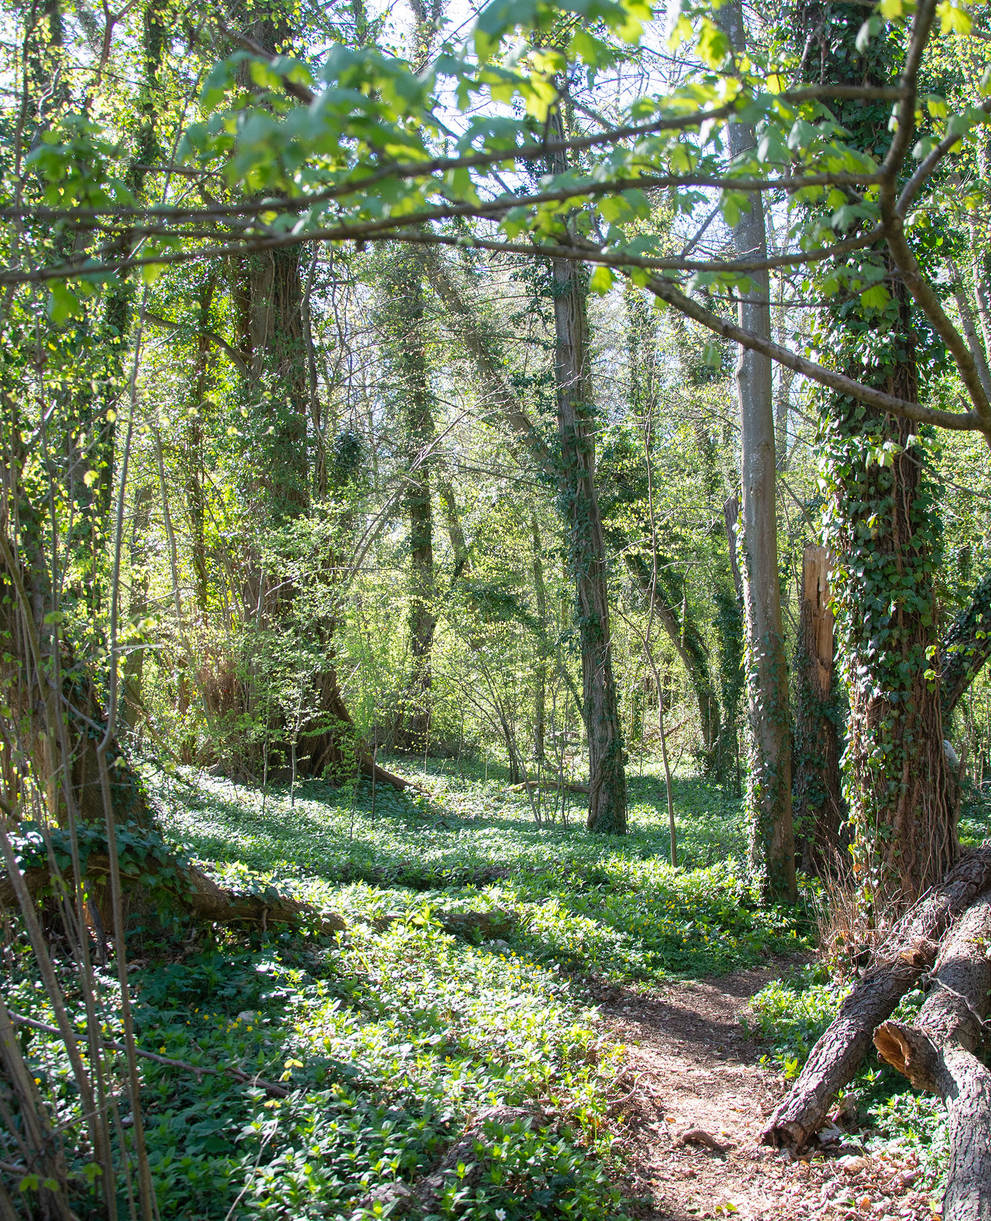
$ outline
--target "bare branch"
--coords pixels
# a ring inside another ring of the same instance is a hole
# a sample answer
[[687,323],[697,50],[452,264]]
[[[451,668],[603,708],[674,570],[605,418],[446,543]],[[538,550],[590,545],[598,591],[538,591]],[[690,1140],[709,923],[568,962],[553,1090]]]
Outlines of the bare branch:
[[918,403],[892,396],[805,358],[778,344],[761,338],[704,308],[667,281],[652,276],[646,284],[655,295],[708,329],[726,339],[763,354],[813,381],[870,406],[921,423],[928,423],[958,431],[978,431],[991,438],[991,423],[985,423],[976,412],[952,412],[924,407]]
[[[896,211],[903,218],[920,190],[942,160],[962,139],[960,134],[948,135],[939,141],[919,165],[902,190],[897,200]],[[991,97],[981,104],[980,109],[986,114],[991,114]]]
[[953,357],[970,398],[982,422],[982,427],[991,445],[991,403],[985,390],[974,354],[943,309],[938,296],[922,273],[905,237],[902,219],[894,211],[894,200],[890,196],[882,202],[882,212],[886,230],[886,241],[896,266],[913,298],[921,308]]

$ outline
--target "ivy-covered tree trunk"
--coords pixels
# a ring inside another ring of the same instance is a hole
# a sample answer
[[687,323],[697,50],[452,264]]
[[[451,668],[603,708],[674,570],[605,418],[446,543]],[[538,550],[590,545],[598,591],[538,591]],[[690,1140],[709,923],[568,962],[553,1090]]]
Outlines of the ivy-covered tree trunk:
[[547,604],[543,565],[543,548],[539,523],[536,512],[531,511],[532,571],[536,617],[541,630],[533,665],[534,728],[533,732],[534,756],[539,764],[544,762],[546,757],[546,694],[548,670],[548,659],[545,641],[547,633]]
[[[145,483],[138,488],[135,495],[130,549],[132,577],[130,603],[130,619],[133,624],[140,625],[148,617],[149,591],[149,578],[147,566],[148,534],[153,496],[152,485]],[[125,658],[122,675],[121,718],[127,729],[133,731],[144,716],[142,697],[144,672],[145,646],[142,638],[130,648]]]
[[249,718],[253,728],[251,744],[238,744],[237,759],[251,774],[261,775],[265,758],[270,765],[287,763],[290,745],[285,709],[279,706],[276,679],[264,663],[268,640],[287,629],[298,590],[280,562],[279,536],[306,513],[309,503],[306,412],[307,408],[305,355],[302,325],[302,285],[298,247],[255,252],[234,269],[232,288],[239,348],[243,363],[241,395],[247,420],[242,461],[242,498],[251,508],[250,530],[241,559],[241,617],[244,652],[239,660],[230,659],[237,670],[236,678],[205,689],[207,696],[220,699],[209,711],[237,726]]
[[[836,558],[832,579],[842,677],[850,700],[843,774],[850,824],[854,875],[864,919],[870,924],[907,905],[942,878],[956,857],[956,792],[945,754],[941,689],[937,666],[939,609],[933,582],[939,543],[924,446],[912,424],[834,394],[826,406],[827,546]],[[868,384],[915,403],[920,398],[919,367],[928,328],[919,328],[914,308],[886,249],[880,248],[870,256],[888,291],[868,317],[839,305],[828,317],[818,344],[835,353],[838,366]],[[853,4],[811,8],[808,35],[824,81],[890,84],[891,66],[883,40],[871,40],[862,55],[856,44],[864,13]],[[865,149],[881,158],[888,139],[888,103],[841,105],[838,117]]]
[[[870,919],[907,905],[942,878],[957,853],[955,788],[945,755],[940,680],[933,663],[938,646],[938,611],[933,583],[937,544],[922,446],[905,421],[879,415],[841,398],[830,403],[828,466],[831,482],[830,542],[838,554],[834,586],[843,677],[850,697],[844,775],[852,838],[853,868],[865,915]],[[879,361],[877,384],[889,392],[914,400],[918,392],[910,312],[904,305],[897,325],[887,337],[897,353],[885,369],[884,356]]]
[[203,423],[209,383],[210,340],[208,334],[216,284],[216,273],[210,270],[200,290],[197,301],[198,319],[191,401],[185,428],[185,497],[190,529],[190,556],[193,571],[196,607],[201,619],[206,617],[209,581],[205,532],[206,524],[206,498],[203,473]]
[[825,548],[809,544],[805,547],[795,663],[794,761],[795,765],[794,812],[796,839],[804,871],[821,875],[842,875],[845,867],[845,839],[842,831],[845,815],[841,791],[840,760],[842,749],[842,710],[834,664],[834,623],[829,601],[829,556]]
[[[777,550],[775,432],[771,360],[767,357],[741,348],[737,370],[737,391],[741,417],[741,467],[744,562],[742,569],[747,648],[748,704],[751,734],[747,801],[751,866],[768,898],[792,901],[796,893],[791,797],[792,773],[788,678],[781,613]],[[751,272],[750,289],[738,304],[739,324],[752,333],[770,339],[769,276],[764,270]],[[762,201],[756,195],[733,229],[734,248],[741,259],[766,259],[767,247]],[[716,18],[737,53],[745,53],[744,30],[739,0],[732,0],[716,12]],[[740,156],[755,147],[753,128],[735,120],[729,124],[730,154]]]
[[[0,669],[0,701],[6,708],[0,723],[0,774],[8,778],[7,798],[20,817],[28,807],[20,801],[33,791],[51,822],[77,821],[101,827],[109,818],[147,823],[150,816],[135,779],[120,751],[107,705],[115,659],[107,656],[101,593],[107,588],[104,549],[111,530],[111,493],[115,475],[114,422],[124,384],[123,362],[131,326],[133,286],[126,271],[107,288],[92,336],[80,322],[54,327],[45,346],[47,402],[30,403],[32,383],[15,356],[28,345],[22,310],[8,310],[0,323],[4,330],[0,366],[0,466],[4,471],[0,500],[0,637],[5,643]],[[18,136],[27,150],[68,104],[68,88],[63,78],[63,4],[48,0],[32,7],[25,38],[27,85]],[[126,174],[128,188],[139,198],[157,146],[155,96],[165,40],[161,0],[152,0],[142,8],[141,47],[143,68],[132,135],[136,147]],[[68,527],[62,540],[38,489],[55,475],[65,492]],[[47,455],[31,422],[33,410],[42,415],[56,406],[50,428],[61,440]],[[126,231],[117,241],[113,252],[124,258],[134,247],[133,235]]]
[[590,772],[589,829],[625,834],[626,824],[626,776],[609,635],[605,548],[594,477],[594,439],[584,273],[566,260],[553,260],[559,459],[556,463],[505,377],[495,342],[445,267],[435,255],[427,258],[426,269],[432,286],[448,309],[492,403],[500,408],[537,467],[548,478],[554,471],[569,542],[569,569],[574,586],[582,654],[584,719],[587,733]]
[[430,460],[427,452],[434,439],[434,422],[428,375],[425,303],[423,288],[424,271],[420,251],[413,247],[401,247],[390,260],[383,282],[386,298],[384,314],[390,333],[396,397],[402,423],[406,467],[404,501],[409,533],[409,631],[411,664],[406,689],[398,710],[397,743],[407,749],[423,751],[429,743],[431,715],[431,655],[436,625],[436,582],[433,553],[433,519]]
[[605,547],[594,478],[594,411],[592,399],[584,273],[578,264],[558,258],[553,261],[556,384],[560,451],[560,497],[568,531],[569,561],[575,586],[582,659],[584,716],[589,752],[589,804],[587,824],[589,830],[625,834],[627,800],[624,755],[611,648]]

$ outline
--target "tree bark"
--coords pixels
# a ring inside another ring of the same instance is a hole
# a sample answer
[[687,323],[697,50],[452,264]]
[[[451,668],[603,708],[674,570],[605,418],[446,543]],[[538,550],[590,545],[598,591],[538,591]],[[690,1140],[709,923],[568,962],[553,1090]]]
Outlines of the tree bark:
[[589,806],[587,824],[588,830],[621,834],[626,832],[626,785],[621,731],[612,662],[605,549],[594,479],[594,438],[585,287],[582,268],[568,260],[554,259],[553,266],[556,350],[555,365],[561,465],[560,487],[567,520],[570,565],[576,593],[583,676],[583,708],[589,755]]
[[[797,897],[791,798],[792,774],[788,679],[781,614],[777,540],[775,437],[771,359],[741,347],[736,378],[741,420],[742,509],[746,560],[743,570],[743,600],[748,651],[748,705],[751,730],[748,806],[751,866],[767,897],[791,902]],[[738,306],[738,320],[742,328],[770,340],[769,276],[766,270],[750,274],[750,288]],[[733,229],[734,247],[739,258],[766,259],[767,247],[762,201],[754,198]],[[732,0],[714,14],[736,53],[745,54],[745,34],[739,0]],[[755,147],[754,129],[743,122],[731,121],[728,126],[730,152],[733,158],[747,153]]]
[[211,272],[200,290],[198,302],[198,332],[196,336],[192,402],[185,430],[185,479],[186,505],[190,527],[190,555],[194,578],[197,610],[202,620],[206,618],[209,585],[205,537],[206,503],[203,475],[203,416],[206,405],[211,344],[208,334],[210,330],[210,318],[216,281],[215,273]]
[[541,631],[533,664],[534,732],[534,757],[540,763],[545,762],[546,705],[546,691],[548,664],[545,642],[547,633],[547,617],[546,594],[543,569],[543,550],[537,513],[533,510],[531,518],[532,558],[532,573],[534,585],[535,611]]
[[541,471],[556,476],[568,532],[571,575],[575,589],[583,662],[583,712],[588,740],[590,779],[588,829],[624,833],[626,826],[626,780],[609,634],[605,549],[594,479],[594,434],[589,413],[592,405],[583,271],[566,260],[553,260],[558,417],[559,465],[555,461],[502,372],[492,342],[437,255],[427,258],[427,273],[434,290],[447,307],[490,400],[500,409]]
[[384,317],[391,333],[392,363],[395,381],[392,394],[398,401],[407,466],[404,498],[409,530],[409,632],[411,665],[404,696],[397,711],[396,741],[404,748],[422,753],[429,741],[431,718],[431,654],[436,625],[436,583],[433,554],[433,514],[431,492],[431,467],[425,455],[435,436],[428,374],[423,259],[418,248],[405,248],[393,255],[383,280],[385,296]]
[[703,744],[703,764],[707,766],[713,763],[719,748],[721,732],[720,702],[710,676],[708,651],[696,623],[684,612],[680,619],[674,605],[685,605],[683,579],[680,574],[663,573],[661,569],[669,566],[666,558],[659,555],[656,578],[645,555],[625,548],[624,555],[627,567],[643,594],[653,599],[654,612],[671,645],[683,664],[697,704]]
[[[624,753],[613,664],[609,617],[606,551],[595,481],[595,433],[588,322],[586,272],[579,264],[560,258],[551,259],[555,345],[555,371],[558,435],[560,450],[559,491],[568,532],[569,565],[575,586],[583,679],[583,710],[589,757],[589,803],[587,823],[588,830],[623,835],[627,828],[627,798]],[[559,109],[550,112],[549,121],[552,138],[564,141],[564,119]],[[561,152],[548,157],[548,168],[557,174],[567,169],[567,153]]]
[[[844,766],[849,800],[854,879],[860,888],[862,913],[868,922],[887,918],[893,909],[904,908],[943,877],[957,855],[957,786],[945,755],[941,692],[938,676],[932,677],[932,654],[937,648],[938,607],[932,574],[936,538],[926,497],[921,449],[906,421],[861,414],[845,399],[833,405],[831,460],[836,473],[833,497],[839,574],[838,625],[849,706]],[[885,385],[914,399],[918,392],[913,354],[908,349],[902,363],[886,370]],[[896,446],[890,467],[871,462],[867,450],[889,441]],[[905,318],[897,343],[911,342],[912,323]]]
[[800,1149],[821,1126],[838,1091],[852,1079],[870,1047],[874,1029],[892,1013],[903,995],[935,961],[939,941],[953,922],[991,885],[991,845],[985,845],[959,860],[942,883],[906,914],[876,955],[874,964],[845,1000],[836,1019],[817,1042],[797,1081],[772,1115],[763,1133],[764,1142],[775,1146]]
[[[143,862],[131,860],[121,863],[121,875],[127,886],[127,900],[123,914],[125,922],[138,917],[144,920],[148,914],[161,915],[163,908],[173,907],[181,913],[198,920],[231,926],[313,923],[327,933],[346,929],[346,922],[339,915],[319,912],[311,906],[273,891],[262,895],[223,887],[194,866],[172,859],[164,863],[154,856]],[[88,909],[101,932],[111,936],[116,931],[114,913],[109,892],[109,858],[94,853],[86,860],[85,873]],[[47,868],[28,868],[22,875],[28,894],[34,898],[51,886],[52,876]],[[19,904],[13,883],[8,875],[0,872],[0,910],[18,910]],[[151,902],[147,877],[162,877],[163,894]]]
[[[141,484],[135,495],[135,505],[131,539],[131,580],[130,615],[132,623],[139,623],[148,616],[149,579],[145,555],[153,494],[151,484]],[[142,692],[146,646],[142,635],[129,649],[123,665],[121,711],[123,724],[131,731],[135,728],[144,715]]]
[[[956,856],[957,787],[944,755],[941,686],[933,659],[938,646],[939,605],[933,578],[940,543],[933,493],[918,425],[834,393],[824,414],[824,474],[829,486],[826,508],[841,674],[850,700],[843,768],[851,837],[851,863],[861,918],[865,924],[888,920],[943,878]],[[920,370],[930,376],[929,325],[921,319],[888,249],[880,245],[876,250],[890,298],[884,312],[866,316],[837,303],[824,311],[820,325],[840,369],[889,396],[920,402]],[[819,50],[822,78],[832,84],[890,85],[892,78],[891,46],[883,36],[857,47],[864,14],[853,4],[821,5],[815,0],[807,11],[815,20],[801,32],[807,46]],[[865,148],[884,140],[891,108],[884,102],[839,103],[836,117]]]
[[829,602],[829,557],[825,548],[809,544],[804,551],[799,626],[795,665],[795,772],[794,819],[803,868],[819,875],[842,876],[846,862],[843,857],[846,846],[841,830],[844,817],[840,771],[841,740],[834,666],[834,624]]
[[887,1020],[876,1031],[873,1039],[881,1058],[907,1076],[915,1088],[938,1095],[946,1105],[950,1137],[950,1161],[942,1215],[945,1221],[989,1221],[991,1217],[991,1073],[973,1052],[983,1040],[991,977],[991,894],[985,893],[962,917],[944,943],[933,976],[930,993],[913,1025]]

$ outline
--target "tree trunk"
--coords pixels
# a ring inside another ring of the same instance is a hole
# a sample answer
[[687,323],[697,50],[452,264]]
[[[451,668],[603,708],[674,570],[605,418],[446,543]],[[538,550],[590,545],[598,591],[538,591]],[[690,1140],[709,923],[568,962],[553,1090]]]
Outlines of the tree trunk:
[[988,1012],[991,983],[991,895],[985,893],[964,915],[945,941],[933,974],[933,987],[913,1026],[891,1020],[880,1025],[873,1038],[881,1058],[907,1076],[916,1088],[942,1097],[949,1118],[950,1158],[942,1215],[945,1221],[989,1221],[991,1217],[991,1072],[973,1053],[984,1040],[984,1019]]
[[577,263],[555,258],[553,264],[558,424],[561,453],[561,495],[566,510],[570,567],[575,584],[583,677],[583,708],[589,755],[589,806],[587,822],[588,830],[621,834],[626,832],[626,784],[622,740],[612,662],[605,549],[594,479],[594,430],[584,273]]
[[825,548],[809,544],[804,549],[800,618],[795,664],[795,773],[794,818],[804,871],[822,875],[843,876],[847,863],[843,857],[847,846],[841,830],[844,819],[840,772],[841,737],[840,728],[841,707],[837,695],[834,670],[834,624],[829,602],[829,557]]
[[870,1047],[874,1030],[893,1012],[904,993],[910,989],[935,960],[939,940],[954,921],[991,885],[991,846],[985,845],[960,860],[938,887],[910,910],[877,953],[872,967],[845,1000],[836,1019],[817,1042],[801,1074],[770,1119],[762,1137],[767,1144],[800,1149],[821,1126],[838,1091],[852,1079]]
[[[940,540],[923,446],[914,425],[835,393],[827,400],[824,474],[829,486],[825,540],[834,558],[832,581],[841,672],[850,702],[843,768],[852,843],[852,865],[862,919],[868,924],[888,919],[942,879],[956,856],[956,787],[943,751],[942,697],[934,660],[938,645],[939,608],[933,581]],[[836,365],[875,388],[916,403],[920,394],[917,346],[928,343],[928,323],[922,324],[885,246],[873,253],[885,268],[883,282],[891,297],[885,310],[869,316],[841,305],[825,312],[820,324],[823,343],[835,353]],[[891,45],[880,35],[861,50],[856,46],[864,15],[854,4],[812,5],[801,37],[807,47],[818,49],[823,82],[889,86],[892,82]],[[876,147],[889,125],[888,102],[838,103],[836,118],[865,147]]]
[[[143,860],[131,857],[121,859],[121,875],[128,889],[123,914],[126,922],[137,921],[145,927],[148,916],[159,916],[170,909],[197,920],[221,924],[228,928],[243,925],[266,927],[270,924],[312,924],[324,932],[338,932],[347,928],[344,919],[336,914],[321,913],[311,906],[272,891],[261,894],[222,887],[196,867],[175,858],[163,861],[159,855],[150,854]],[[85,877],[88,909],[96,925],[104,934],[115,933],[115,919],[109,885],[109,858],[92,853],[86,860]],[[33,897],[43,894],[52,881],[49,869],[28,869],[22,875],[28,893]],[[0,911],[18,910],[19,902],[10,876],[0,871]],[[150,889],[149,879],[162,878],[161,893]],[[72,886],[76,880],[70,877],[66,879]]]
[[422,753],[429,742],[431,717],[431,654],[436,625],[436,584],[433,555],[433,515],[431,495],[431,465],[426,453],[434,439],[434,423],[428,375],[426,321],[423,287],[423,261],[418,250],[408,246],[392,256],[382,283],[386,298],[384,316],[391,334],[394,393],[400,409],[407,469],[404,498],[409,530],[409,623],[411,666],[405,693],[397,711],[396,742],[406,749]]
[[945,634],[939,650],[941,681],[942,711],[944,727],[948,727],[957,704],[991,656],[991,574],[987,574],[977,585],[968,606],[961,611]]
[[[148,616],[149,580],[145,554],[153,496],[152,485],[143,483],[136,493],[131,540],[131,593],[129,613],[132,623],[139,624]],[[146,647],[142,633],[129,650],[125,659],[122,678],[122,721],[128,730],[134,730],[144,713],[142,701],[142,688]]]
[[[253,428],[245,455],[247,500],[255,505],[259,536],[248,548],[242,589],[245,630],[291,632],[299,592],[285,571],[269,571],[263,562],[260,545],[268,531],[277,533],[309,512],[311,501],[307,424],[310,407],[304,291],[298,246],[254,252],[233,269],[231,289],[240,351],[246,370],[243,389],[250,405]],[[243,677],[243,708],[225,710],[250,713],[262,724],[268,758],[284,763],[295,751],[297,774],[317,778],[329,765],[333,774],[351,776],[353,760],[366,771],[373,768],[345,707],[333,665],[335,615],[330,608],[322,619],[306,621],[307,643],[323,656],[300,697],[301,723],[294,725],[253,668]],[[240,17],[252,42],[267,50],[280,51],[295,32],[280,6],[246,6],[239,0]],[[406,782],[375,766],[377,777],[404,788]],[[246,760],[256,776],[263,768],[260,750]],[[317,561],[326,573],[334,567],[335,556],[328,555]],[[238,695],[239,683],[226,688]]]
[[199,315],[195,354],[192,402],[186,426],[185,451],[184,455],[186,504],[190,528],[190,555],[196,594],[196,605],[201,621],[206,616],[208,596],[208,575],[205,538],[206,504],[203,476],[203,416],[205,408],[209,375],[210,341],[207,333],[210,329],[210,317],[216,281],[215,274],[211,272],[201,289],[198,302]]
[[626,548],[623,552],[627,567],[643,594],[653,599],[654,614],[683,665],[697,703],[703,746],[703,766],[706,771],[715,764],[721,736],[720,702],[710,676],[708,651],[696,623],[691,620],[685,608],[680,619],[674,605],[685,607],[683,577],[674,573],[665,557],[657,556],[657,574],[642,553]]
[[[743,597],[748,653],[748,705],[751,731],[748,806],[751,866],[767,898],[794,901],[796,893],[791,797],[792,775],[788,680],[781,615],[776,523],[775,430],[771,360],[741,347],[737,370],[737,391],[741,417],[742,509],[746,559],[743,574]],[[769,276],[766,270],[751,272],[749,289],[737,308],[740,326],[770,340]],[[734,247],[739,258],[766,259],[767,248],[762,201],[756,196],[733,229]],[[737,54],[745,54],[745,35],[739,0],[732,0],[714,14]],[[755,147],[754,129],[743,122],[731,121],[728,128],[731,156],[743,156]]]
[[[829,460],[834,474],[833,507],[838,565],[835,582],[844,677],[849,695],[848,743],[844,759],[853,846],[853,878],[861,891],[863,916],[870,924],[906,906],[943,877],[956,856],[956,786],[944,753],[941,685],[932,668],[938,612],[932,575],[936,537],[926,490],[922,451],[906,422],[866,412],[843,399],[834,403]],[[905,317],[897,339],[903,362],[889,369],[883,383],[891,392],[915,399],[918,391],[911,348],[911,320]],[[871,460],[868,451],[892,443],[896,448],[888,467]]]
[[[129,344],[133,310],[134,284],[130,273],[126,271],[113,277],[105,299],[101,333],[91,340],[91,347],[105,363],[101,384],[104,392],[87,400],[95,410],[86,423],[92,437],[92,451],[83,469],[90,465],[97,471],[97,479],[93,487],[93,507],[100,523],[106,523],[110,514],[116,459],[116,419],[120,389],[123,383],[124,358]],[[169,30],[167,23],[165,0],[152,0],[144,6],[142,28],[143,73],[137,104],[138,121],[134,136],[134,152],[125,175],[126,184],[136,200],[141,198],[149,168],[161,160],[162,155],[157,133],[158,109],[160,102],[158,79]],[[125,259],[132,254],[137,238],[126,230],[111,246],[105,257]],[[79,505],[87,504],[91,495],[84,487],[76,489],[75,498]]]
[[460,519],[453,487],[447,478],[437,480],[438,495],[442,505],[449,540],[451,545],[454,563],[451,579],[452,583],[462,576],[467,571],[470,561],[468,546]]
[[543,551],[539,525],[536,512],[531,512],[532,558],[532,572],[534,584],[535,612],[541,631],[533,664],[534,730],[534,757],[540,763],[545,762],[546,706],[546,691],[548,664],[545,642],[547,631],[547,617],[546,594],[543,569]]

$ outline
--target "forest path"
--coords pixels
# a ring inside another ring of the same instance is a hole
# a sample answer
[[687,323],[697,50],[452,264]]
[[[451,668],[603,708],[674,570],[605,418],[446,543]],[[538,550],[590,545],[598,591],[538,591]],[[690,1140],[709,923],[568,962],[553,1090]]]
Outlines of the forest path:
[[760,1144],[761,1128],[783,1091],[780,1075],[760,1065],[761,1050],[738,1023],[752,996],[789,965],[782,962],[703,981],[670,985],[645,996],[623,988],[604,988],[597,999],[612,1033],[627,1046],[626,1095],[618,1109],[622,1130],[620,1154],[627,1167],[630,1191],[644,1201],[640,1215],[648,1221],[696,1221],[726,1217],[757,1221],[931,1221],[933,1214],[926,1195],[914,1189],[917,1173],[897,1154],[865,1156],[855,1135],[838,1139],[825,1156],[796,1161]]

